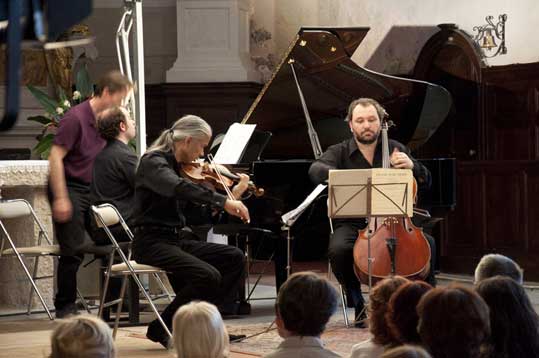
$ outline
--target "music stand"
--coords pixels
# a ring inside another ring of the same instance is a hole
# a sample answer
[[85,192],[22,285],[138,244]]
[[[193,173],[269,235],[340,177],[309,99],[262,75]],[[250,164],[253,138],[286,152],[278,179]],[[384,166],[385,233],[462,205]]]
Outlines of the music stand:
[[411,170],[374,168],[370,169],[329,170],[328,187],[328,214],[332,234],[334,233],[331,219],[340,218],[353,219],[366,218],[368,225],[367,235],[368,245],[368,278],[369,294],[372,287],[372,274],[371,237],[374,228],[372,218],[383,217],[409,217],[413,215],[413,176]]

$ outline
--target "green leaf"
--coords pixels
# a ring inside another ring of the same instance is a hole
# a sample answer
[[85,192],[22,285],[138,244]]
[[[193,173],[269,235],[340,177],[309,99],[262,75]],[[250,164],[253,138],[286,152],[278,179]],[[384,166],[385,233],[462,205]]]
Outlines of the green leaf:
[[76,76],[76,88],[81,94],[81,101],[84,100],[89,97],[93,94],[93,86],[90,81],[89,75],[87,70],[86,67],[81,67]]
[[[54,138],[54,134],[50,133],[49,133],[42,137],[42,138],[34,148],[34,151],[39,154],[40,154],[43,159],[42,153],[46,152],[50,152],[51,146],[52,148],[52,143]],[[48,153],[47,156],[48,158]]]
[[52,98],[42,91],[33,86],[29,85],[27,87],[29,90],[34,96],[43,106],[46,111],[52,114],[56,113],[56,108],[58,105],[57,101]]
[[65,92],[62,87],[58,86],[57,91],[57,92],[59,96],[60,102],[62,105],[63,107],[63,103],[67,100],[69,101]]
[[33,121],[46,125],[52,122],[52,119],[48,117],[40,115],[36,116],[32,116],[27,118],[27,120]]

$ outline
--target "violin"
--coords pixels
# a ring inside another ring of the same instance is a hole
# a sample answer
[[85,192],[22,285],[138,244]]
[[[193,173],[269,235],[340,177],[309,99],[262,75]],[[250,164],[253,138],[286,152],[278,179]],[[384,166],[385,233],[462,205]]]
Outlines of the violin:
[[[353,249],[354,265],[354,271],[359,281],[370,285],[369,274],[369,260],[371,264],[371,277],[374,282],[390,276],[399,275],[411,279],[424,279],[428,274],[430,269],[430,257],[431,253],[430,246],[421,229],[413,224],[409,217],[380,217],[372,218],[368,219],[368,225],[364,230],[360,230]],[[383,158],[383,168],[390,168],[389,146],[387,134],[388,126],[387,120],[383,120],[381,130]],[[414,178],[413,190],[414,204],[416,201],[417,183]],[[368,248],[370,238],[371,257],[368,256]]]
[[[180,174],[193,182],[204,185],[213,190],[217,189],[225,192],[238,182],[241,180],[240,176],[230,171],[229,169],[222,165],[204,162],[192,162],[192,163],[181,164]],[[264,189],[256,187],[256,185],[250,180],[246,191],[249,194],[241,199],[246,199],[252,195],[259,197],[264,195]]]

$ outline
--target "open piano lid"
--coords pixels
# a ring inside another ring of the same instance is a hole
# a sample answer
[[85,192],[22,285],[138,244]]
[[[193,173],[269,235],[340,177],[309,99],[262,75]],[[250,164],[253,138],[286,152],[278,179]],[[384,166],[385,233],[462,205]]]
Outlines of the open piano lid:
[[369,30],[365,27],[345,28],[318,28],[306,27],[301,29],[288,49],[269,82],[265,85],[241,123],[257,123],[257,129],[274,133],[263,157],[284,159],[295,158],[313,158],[312,147],[309,140],[306,123],[298,93],[289,62],[292,60],[315,128],[318,133],[323,151],[330,145],[335,144],[350,137],[349,125],[344,121],[350,102],[356,98],[367,97],[374,98],[384,106],[397,127],[390,136],[414,149],[425,143],[447,116],[451,105],[451,95],[442,87],[426,82],[401,78],[377,73],[358,66],[351,57]]

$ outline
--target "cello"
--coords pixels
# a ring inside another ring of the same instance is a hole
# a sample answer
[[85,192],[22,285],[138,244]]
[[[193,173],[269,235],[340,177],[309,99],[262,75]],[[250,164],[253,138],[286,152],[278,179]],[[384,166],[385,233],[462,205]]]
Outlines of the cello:
[[[359,281],[370,286],[369,273],[369,260],[371,264],[371,281],[376,282],[389,276],[399,275],[411,279],[425,279],[429,273],[431,252],[429,244],[423,233],[422,229],[415,226],[409,217],[393,217],[369,217],[367,228],[360,230],[353,249],[354,271]],[[381,125],[383,168],[390,168],[389,142],[387,132],[390,124],[386,118],[381,118]],[[416,202],[417,188],[417,183],[414,178],[413,185],[414,204]],[[371,258],[369,256],[369,239],[370,243]]]

